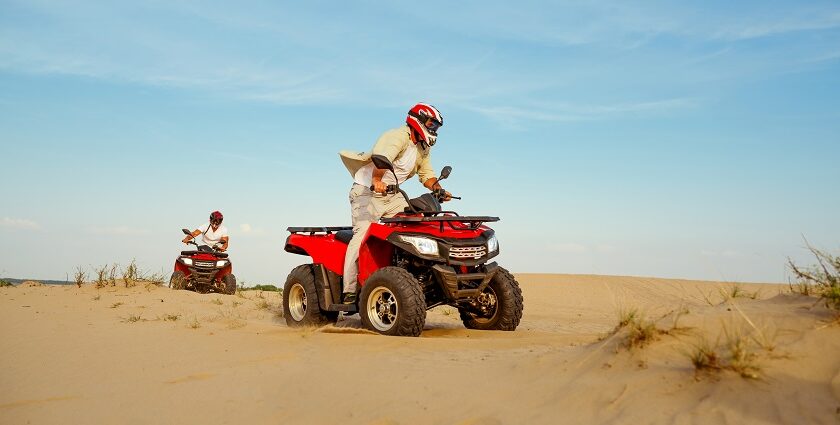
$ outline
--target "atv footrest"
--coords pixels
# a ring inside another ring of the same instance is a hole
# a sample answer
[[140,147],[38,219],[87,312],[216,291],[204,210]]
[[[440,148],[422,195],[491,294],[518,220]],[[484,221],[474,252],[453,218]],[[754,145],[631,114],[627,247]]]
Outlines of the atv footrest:
[[352,313],[358,312],[358,307],[354,304],[331,304],[327,309],[327,311],[350,312],[354,312]]

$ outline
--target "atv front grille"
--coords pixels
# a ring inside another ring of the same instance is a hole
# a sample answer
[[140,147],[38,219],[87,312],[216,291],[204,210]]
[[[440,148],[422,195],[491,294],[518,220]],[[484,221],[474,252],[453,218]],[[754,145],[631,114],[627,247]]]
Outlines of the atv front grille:
[[457,247],[451,247],[449,251],[449,257],[453,259],[457,259],[461,260],[466,259],[480,259],[486,255],[486,246],[483,245],[479,246]]
[[197,268],[214,268],[216,264],[214,263],[216,262],[204,261],[195,261],[194,263]]

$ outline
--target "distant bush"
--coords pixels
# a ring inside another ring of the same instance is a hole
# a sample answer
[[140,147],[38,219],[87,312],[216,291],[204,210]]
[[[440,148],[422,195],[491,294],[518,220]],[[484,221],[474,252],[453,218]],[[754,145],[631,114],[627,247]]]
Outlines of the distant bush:
[[268,291],[273,292],[282,292],[282,288],[279,288],[274,285],[268,284],[264,285],[256,285],[252,287],[244,287],[241,289],[246,291],[250,290]]
[[0,279],[0,287],[10,287],[14,286],[13,283],[3,279]]
[[788,263],[797,280],[796,287],[791,283],[791,290],[800,294],[817,296],[825,302],[826,307],[840,310],[840,257],[836,257],[812,247],[809,245],[808,247],[817,260],[817,264],[803,268],[796,265],[789,258]]

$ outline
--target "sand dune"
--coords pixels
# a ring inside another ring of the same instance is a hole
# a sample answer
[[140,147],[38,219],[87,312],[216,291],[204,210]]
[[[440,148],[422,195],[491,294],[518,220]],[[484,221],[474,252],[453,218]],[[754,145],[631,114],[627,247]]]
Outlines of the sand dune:
[[[336,326],[317,329],[289,329],[278,315],[279,294],[248,291],[241,296],[205,295],[159,288],[97,288],[43,285],[0,289],[0,423],[200,423],[493,424],[616,423],[745,423],[838,424],[840,418],[840,327],[833,313],[808,297],[786,294],[786,286],[743,283],[739,297],[728,299],[733,284],[631,277],[519,274],[525,300],[525,314],[517,332],[466,331],[453,308],[440,306],[430,312],[421,338],[397,338],[374,335],[362,329],[357,315],[341,319]],[[627,328],[614,332],[620,313],[635,309],[656,320],[658,338],[642,347],[626,348]],[[722,369],[697,374],[689,358],[703,335],[721,357]],[[727,364],[728,340],[743,343],[747,379]]]

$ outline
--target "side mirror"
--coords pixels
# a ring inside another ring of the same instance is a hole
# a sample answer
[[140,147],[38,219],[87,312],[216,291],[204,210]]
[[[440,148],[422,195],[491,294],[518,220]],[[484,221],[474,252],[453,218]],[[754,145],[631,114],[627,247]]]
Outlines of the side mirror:
[[452,170],[452,167],[450,166],[445,166],[442,170],[440,176],[438,180],[442,180],[448,178]]
[[393,171],[393,166],[390,160],[386,157],[382,155],[372,155],[371,159],[373,160],[374,166],[378,169],[384,169]]
[[191,232],[187,229],[183,228],[185,229],[182,229],[182,232],[187,235],[191,235]]

